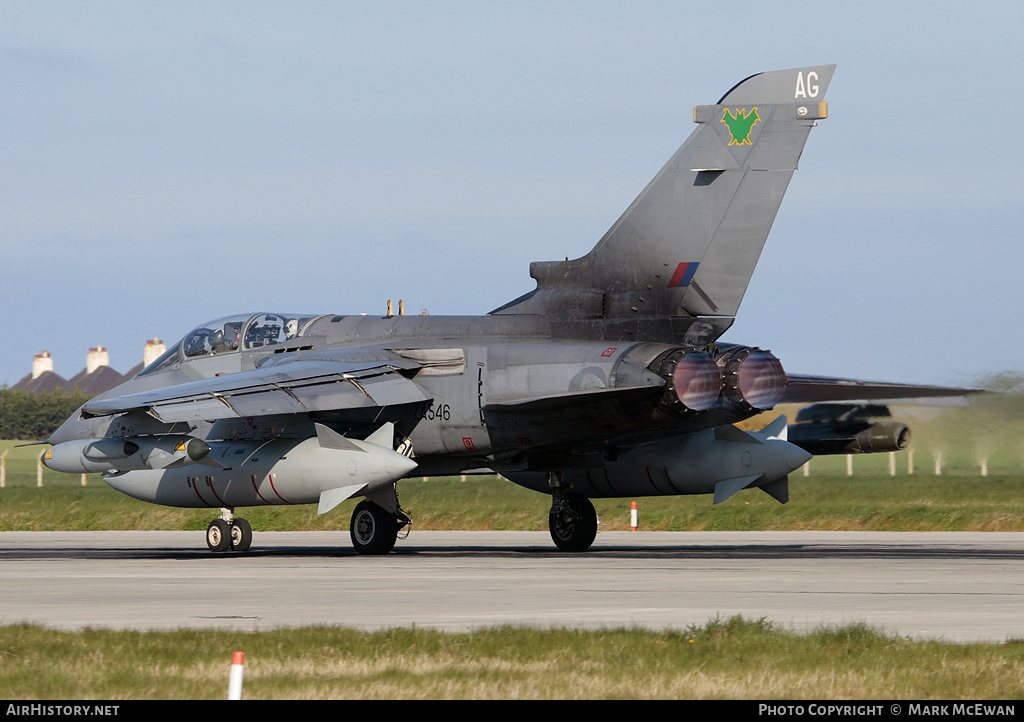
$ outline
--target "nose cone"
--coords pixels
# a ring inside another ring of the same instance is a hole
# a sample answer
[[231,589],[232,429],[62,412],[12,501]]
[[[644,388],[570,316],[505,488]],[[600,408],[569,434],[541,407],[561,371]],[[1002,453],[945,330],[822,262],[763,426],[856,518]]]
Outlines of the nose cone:
[[43,465],[52,470],[60,471],[60,469],[56,469],[51,465],[53,462],[53,448],[51,448],[46,450],[41,459]]
[[203,440],[196,438],[191,438],[183,444],[185,449],[186,454],[189,459],[194,462],[204,458],[210,453],[211,447]]
[[767,475],[773,479],[785,476],[801,467],[814,456],[802,448],[788,441],[788,424],[786,416],[781,416],[767,425],[759,432],[753,432],[753,436],[761,439],[770,450],[769,455],[771,461],[772,473]]
[[396,478],[403,477],[417,467],[419,464],[412,459],[394,451],[396,458],[392,457],[390,464],[392,473],[394,473]]
[[800,468],[813,456],[796,445],[782,439],[772,438],[765,442],[761,470],[767,479],[772,480],[779,479]]
[[361,477],[371,485],[398,480],[417,467],[417,463],[411,459],[395,451],[372,445],[367,445],[368,449],[367,453],[350,456],[349,463],[354,471],[358,463],[356,475]]
[[792,443],[786,442],[788,446],[786,457],[786,462],[792,472],[805,465],[813,456],[812,454]]
[[54,445],[47,449],[42,456],[42,463],[49,469],[64,473],[89,473],[103,470],[105,465],[92,462],[84,456],[83,451],[86,445],[91,443],[87,440],[77,440]]

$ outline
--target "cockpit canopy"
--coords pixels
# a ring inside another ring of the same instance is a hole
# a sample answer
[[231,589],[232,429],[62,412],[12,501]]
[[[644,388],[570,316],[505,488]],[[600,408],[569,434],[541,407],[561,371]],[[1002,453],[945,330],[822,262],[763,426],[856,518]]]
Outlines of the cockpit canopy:
[[177,344],[171,348],[141,373],[151,373],[184,360],[254,349],[279,344],[303,335],[318,315],[261,313],[226,317],[206,323],[192,330]]

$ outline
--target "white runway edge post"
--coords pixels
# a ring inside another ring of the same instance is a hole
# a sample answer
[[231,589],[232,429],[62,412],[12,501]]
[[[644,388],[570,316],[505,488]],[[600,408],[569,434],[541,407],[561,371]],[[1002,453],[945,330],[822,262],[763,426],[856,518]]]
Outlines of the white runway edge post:
[[229,681],[228,696],[228,700],[240,700],[242,688],[244,663],[244,653],[239,651],[233,652]]
[[631,531],[637,531],[638,525],[638,516],[637,505],[635,501],[631,503]]

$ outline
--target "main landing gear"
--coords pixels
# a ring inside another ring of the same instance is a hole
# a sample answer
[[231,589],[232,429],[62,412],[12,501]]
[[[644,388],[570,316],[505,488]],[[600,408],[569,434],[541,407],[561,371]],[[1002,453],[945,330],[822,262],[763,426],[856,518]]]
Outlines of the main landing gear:
[[243,552],[249,549],[252,539],[252,530],[250,524],[243,518],[234,517],[232,509],[222,509],[221,517],[211,522],[207,528],[206,539],[210,552],[222,552],[230,550]]
[[400,508],[392,512],[370,500],[364,500],[357,505],[353,513],[350,524],[350,536],[353,546],[358,553],[368,555],[387,555],[394,547],[400,530],[412,521]]
[[569,492],[562,486],[560,477],[553,472],[548,480],[552,491],[552,505],[549,515],[549,528],[552,539],[558,548],[563,551],[578,552],[588,549],[596,538],[598,522],[596,511],[590,500],[581,494]]

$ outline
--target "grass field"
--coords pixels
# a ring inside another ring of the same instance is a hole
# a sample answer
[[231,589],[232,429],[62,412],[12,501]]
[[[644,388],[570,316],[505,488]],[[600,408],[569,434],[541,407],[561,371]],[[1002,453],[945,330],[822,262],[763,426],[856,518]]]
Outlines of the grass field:
[[176,632],[65,632],[24,625],[0,627],[0,698],[62,700],[225,699],[231,651],[245,651],[244,699],[626,699],[897,700],[1018,700],[1024,697],[1024,640],[994,645],[917,642],[886,636],[859,625],[797,634],[777,629],[768,621],[733,618],[673,632],[620,629],[595,631],[500,628],[457,634],[409,628],[371,632],[325,627],[247,633],[181,630]]
[[[758,490],[748,490],[717,506],[707,496],[636,498],[640,529],[652,531],[810,530],[897,531],[1024,531],[1024,475],[984,477],[913,477],[894,480],[886,475],[864,475],[851,480],[844,476],[793,477],[790,502],[783,506]],[[178,509],[152,505],[127,498],[94,479],[88,485],[10,486],[0,491],[0,531],[186,530],[203,530],[218,513],[212,509]],[[494,477],[472,477],[464,482],[456,478],[404,482],[400,487],[401,503],[414,519],[413,530],[546,530],[549,498]],[[350,500],[329,513],[318,517],[315,505],[258,507],[235,510],[249,520],[256,532],[346,529],[356,500]],[[630,499],[596,499],[595,504],[603,531],[630,529]]]
[[[790,476],[790,503],[781,505],[759,490],[745,490],[720,505],[712,505],[710,496],[594,499],[603,531],[629,529],[631,500],[637,502],[640,527],[645,530],[711,530],[1024,531],[1024,474],[1010,455],[1004,462],[990,464],[988,476],[980,476],[967,460],[946,459],[942,476],[935,476],[932,465],[918,466],[908,474],[907,453],[900,452],[895,475],[890,475],[889,454],[855,457],[853,476],[847,476],[845,457],[819,457],[812,460],[809,475],[799,471]],[[15,442],[0,442],[0,451],[9,448],[5,486],[0,492],[0,531],[89,530],[202,530],[216,514],[216,510],[167,508],[136,501],[110,489],[97,474],[88,476],[84,487],[80,477],[45,470],[42,487],[37,487],[37,447],[11,448]],[[492,475],[405,480],[399,484],[401,504],[414,518],[414,529],[445,530],[546,530],[549,498]],[[355,500],[350,500],[330,513],[318,517],[315,505],[258,507],[237,510],[259,531],[284,531],[346,529]]]

